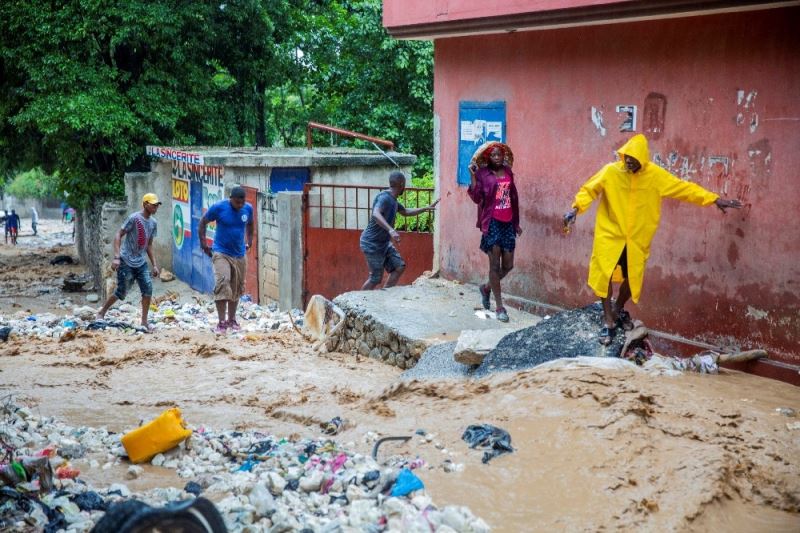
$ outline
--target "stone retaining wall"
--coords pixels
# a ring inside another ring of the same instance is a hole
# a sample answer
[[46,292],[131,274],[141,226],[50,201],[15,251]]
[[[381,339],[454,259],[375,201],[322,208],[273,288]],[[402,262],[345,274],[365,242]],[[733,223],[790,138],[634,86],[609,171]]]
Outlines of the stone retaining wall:
[[344,352],[357,353],[405,369],[414,367],[422,354],[431,344],[415,339],[411,339],[401,334],[396,330],[375,320],[363,309],[348,302],[340,297],[333,301],[346,313],[346,323],[339,336],[338,345],[334,349]]

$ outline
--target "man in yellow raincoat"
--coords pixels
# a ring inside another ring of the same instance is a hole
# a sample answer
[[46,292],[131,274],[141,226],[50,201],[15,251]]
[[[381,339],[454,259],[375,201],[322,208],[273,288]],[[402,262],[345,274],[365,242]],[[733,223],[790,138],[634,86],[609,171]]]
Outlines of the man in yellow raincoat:
[[[624,306],[629,298],[638,303],[651,242],[658,228],[662,197],[673,198],[703,206],[714,204],[724,212],[726,208],[741,208],[742,204],[737,200],[725,200],[696,184],[682,180],[650,161],[647,140],[643,135],[637,134],[626,142],[618,151],[619,161],[608,164],[582,185],[574,200],[571,211],[564,215],[565,231],[575,220],[577,214],[585,212],[597,197],[601,197],[596,219],[593,249],[589,272],[588,284],[602,300],[605,326],[600,331],[599,342],[609,345],[617,327],[632,328],[632,322]],[[623,279],[616,301],[612,300],[612,276],[618,267]]]

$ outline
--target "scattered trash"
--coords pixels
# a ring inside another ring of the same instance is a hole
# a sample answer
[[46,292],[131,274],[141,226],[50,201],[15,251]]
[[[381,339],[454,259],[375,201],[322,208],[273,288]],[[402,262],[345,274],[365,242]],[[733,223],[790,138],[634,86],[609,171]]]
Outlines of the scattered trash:
[[800,422],[794,422],[790,423],[786,423],[786,426],[788,430],[800,430]]
[[86,294],[86,301],[90,303],[95,303],[99,302],[99,295],[95,294],[96,293]]
[[13,329],[9,326],[3,326],[5,327],[0,327],[0,340],[4,342],[6,342],[8,339],[12,330]]
[[73,273],[71,273],[65,277],[62,284],[62,290],[66,292],[81,292],[85,290],[84,287],[89,281],[89,277],[86,275],[78,276]]
[[410,493],[425,488],[423,483],[411,470],[403,468],[400,472],[394,485],[391,491],[391,496],[395,497],[406,496]]
[[170,282],[176,279],[173,273],[166,269],[162,269],[159,275],[160,280],[163,282]]
[[158,454],[172,449],[191,435],[192,431],[186,428],[178,408],[172,408],[165,411],[155,419],[147,424],[127,433],[121,438],[121,442],[125,449],[132,463],[137,463],[148,461]]
[[328,422],[319,424],[323,433],[330,436],[336,435],[342,431],[344,424],[343,420],[337,416]]
[[31,492],[48,492],[53,489],[53,471],[48,457],[23,457],[4,465],[0,466],[0,485],[3,485],[14,488],[19,488]]
[[[426,466],[423,460],[393,457],[381,464],[368,456],[350,451],[331,440],[283,439],[253,431],[217,431],[205,426],[195,431],[183,445],[152,458],[152,464],[168,468],[187,481],[184,488],[166,487],[137,492],[118,482],[99,490],[81,479],[54,479],[51,491],[30,492],[31,486],[0,486],[0,530],[12,529],[23,523],[23,531],[132,532],[133,528],[174,531],[179,528],[160,521],[171,517],[186,518],[185,503],[169,504],[202,494],[215,501],[216,511],[231,531],[404,531],[424,511],[431,524],[462,524],[458,531],[488,532],[488,526],[463,506],[435,506],[428,495],[407,493],[414,498],[387,498],[392,489],[398,494],[423,489],[422,483],[409,472]],[[67,426],[55,418],[41,416],[11,402],[0,404],[0,416],[5,423],[3,441],[19,457],[34,457],[41,464],[65,464],[66,457],[85,456],[88,460],[86,468],[100,468],[95,458],[105,458],[107,467],[124,465],[125,450],[118,435],[101,428]],[[196,508],[192,516],[203,516],[209,526],[183,523],[187,531],[214,531],[213,526],[221,522],[205,514],[210,509]],[[134,517],[152,519],[152,522],[130,522]],[[237,469],[243,464],[251,465],[248,473]],[[146,467],[138,479],[145,479],[150,473]],[[379,438],[372,432],[369,443]],[[25,433],[14,429],[26,427]]]
[[776,408],[775,411],[780,414],[787,417],[796,417],[797,415],[796,411],[794,409],[786,407],[782,407],[780,408]]
[[480,448],[485,450],[481,463],[487,464],[491,459],[501,455],[515,451],[511,445],[511,437],[508,432],[500,428],[487,424],[468,426],[462,436],[462,440],[468,443],[470,449]]

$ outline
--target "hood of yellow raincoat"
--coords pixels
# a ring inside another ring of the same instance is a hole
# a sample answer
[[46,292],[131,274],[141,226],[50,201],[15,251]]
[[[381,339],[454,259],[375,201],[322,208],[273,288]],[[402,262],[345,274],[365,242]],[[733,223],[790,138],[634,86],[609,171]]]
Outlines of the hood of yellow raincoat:
[[641,165],[643,169],[650,160],[647,140],[645,136],[641,134],[637,134],[628,140],[617,152],[619,155],[620,159],[624,164],[624,155],[630,156],[636,159]]

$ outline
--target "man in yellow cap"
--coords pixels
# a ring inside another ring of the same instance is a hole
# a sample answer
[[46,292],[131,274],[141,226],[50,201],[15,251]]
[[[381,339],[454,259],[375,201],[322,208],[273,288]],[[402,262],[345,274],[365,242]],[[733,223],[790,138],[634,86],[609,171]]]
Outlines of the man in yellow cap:
[[[154,217],[161,203],[156,195],[152,193],[148,193],[143,196],[142,203],[142,210],[131,214],[116,234],[114,241],[114,258],[110,267],[117,272],[117,286],[115,292],[109,297],[98,313],[98,318],[103,319],[109,308],[118,300],[123,300],[135,280],[138,285],[142,295],[141,306],[141,324],[148,332],[152,329],[147,320],[152,294],[152,283],[150,278],[159,276],[159,269],[152,251],[152,242],[157,233],[157,223]],[[145,253],[152,264],[152,271],[150,271],[145,258]]]
[[[626,142],[618,151],[619,161],[608,164],[583,184],[576,195],[570,211],[563,216],[565,229],[575,222],[576,215],[587,210],[597,196],[601,197],[596,219],[593,249],[590,266],[588,284],[602,300],[604,315],[604,325],[599,334],[599,342],[609,345],[617,328],[632,329],[632,321],[624,306],[630,297],[637,304],[641,291],[645,267],[651,243],[659,224],[661,199],[667,197],[689,202],[702,206],[714,204],[724,213],[727,208],[741,208],[742,204],[737,200],[726,200],[696,184],[682,180],[650,161],[647,140],[643,135],[637,134]],[[623,278],[616,301],[612,301],[612,274],[620,273]]]

